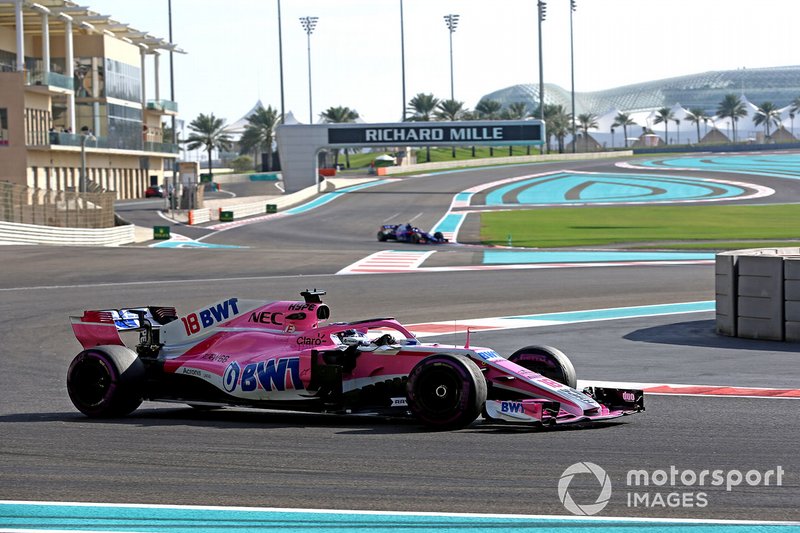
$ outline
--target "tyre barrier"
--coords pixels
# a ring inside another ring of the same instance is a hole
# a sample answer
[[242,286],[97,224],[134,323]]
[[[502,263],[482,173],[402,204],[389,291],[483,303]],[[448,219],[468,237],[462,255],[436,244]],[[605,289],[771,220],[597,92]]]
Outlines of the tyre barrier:
[[715,270],[716,332],[721,335],[753,339],[798,342],[800,338],[800,248],[765,248],[731,251],[717,254]]
[[133,243],[135,239],[135,226],[130,224],[108,228],[71,228],[44,226],[4,222],[0,222],[0,241],[5,243],[38,244],[72,245],[77,246],[116,246]]

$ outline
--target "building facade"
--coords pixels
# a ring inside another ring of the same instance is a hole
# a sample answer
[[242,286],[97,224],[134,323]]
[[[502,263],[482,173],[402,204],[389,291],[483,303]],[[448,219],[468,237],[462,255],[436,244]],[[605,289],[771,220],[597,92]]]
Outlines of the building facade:
[[[180,51],[172,44],[67,0],[13,0],[0,3],[0,180],[39,189],[59,191],[114,191],[118,199],[142,197],[147,185],[164,182],[164,169],[172,169],[179,149],[164,138],[162,122],[177,114],[177,103],[160,98],[158,73],[160,54],[165,51]],[[149,71],[154,77],[154,97],[149,100],[146,89]]]

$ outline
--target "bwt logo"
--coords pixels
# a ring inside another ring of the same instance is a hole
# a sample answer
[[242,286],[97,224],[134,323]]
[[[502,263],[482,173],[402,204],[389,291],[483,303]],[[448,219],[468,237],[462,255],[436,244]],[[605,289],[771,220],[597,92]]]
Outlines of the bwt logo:
[[256,363],[251,363],[242,368],[236,362],[232,362],[227,368],[223,376],[223,387],[227,392],[232,393],[239,387],[242,392],[252,392],[259,388],[268,391],[302,390],[303,386],[300,376],[300,365],[299,358],[294,357],[290,358],[273,359]]
[[524,405],[520,402],[516,402],[503,401],[501,404],[501,412],[506,413],[524,413]]
[[[612,492],[611,480],[606,472],[602,467],[590,462],[579,462],[568,467],[562,474],[558,484],[558,492],[559,498],[566,510],[576,515],[587,516],[595,515],[604,509],[610,500]],[[568,490],[574,476],[583,474],[592,474],[600,485],[600,492],[594,503],[590,504],[579,504],[574,501]]]
[[197,313],[193,313],[181,318],[187,336],[195,334],[206,328],[236,315],[239,313],[237,304],[238,298],[232,298],[212,306]]

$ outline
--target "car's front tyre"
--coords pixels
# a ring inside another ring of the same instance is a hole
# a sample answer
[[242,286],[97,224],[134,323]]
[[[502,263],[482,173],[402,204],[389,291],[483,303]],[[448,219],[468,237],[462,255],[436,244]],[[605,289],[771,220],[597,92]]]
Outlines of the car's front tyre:
[[408,405],[413,414],[424,424],[435,429],[456,429],[464,427],[473,422],[479,415],[487,397],[487,385],[482,373],[475,363],[468,358],[460,355],[443,354],[429,356],[418,363],[410,372],[407,384]]
[[562,352],[554,347],[546,346],[528,346],[518,350],[507,359],[527,369],[538,373],[553,380],[566,385],[572,388],[577,388],[577,378],[575,369],[568,357]]

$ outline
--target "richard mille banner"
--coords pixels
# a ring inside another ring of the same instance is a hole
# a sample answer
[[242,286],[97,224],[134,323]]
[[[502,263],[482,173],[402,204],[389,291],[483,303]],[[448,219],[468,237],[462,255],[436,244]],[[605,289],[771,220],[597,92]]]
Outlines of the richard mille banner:
[[410,124],[371,124],[336,127],[330,126],[328,130],[328,144],[333,145],[357,145],[361,146],[378,145],[415,145],[492,144],[541,144],[543,137],[543,125],[541,121],[508,122],[496,121],[490,122],[482,121],[480,122],[467,122]]

